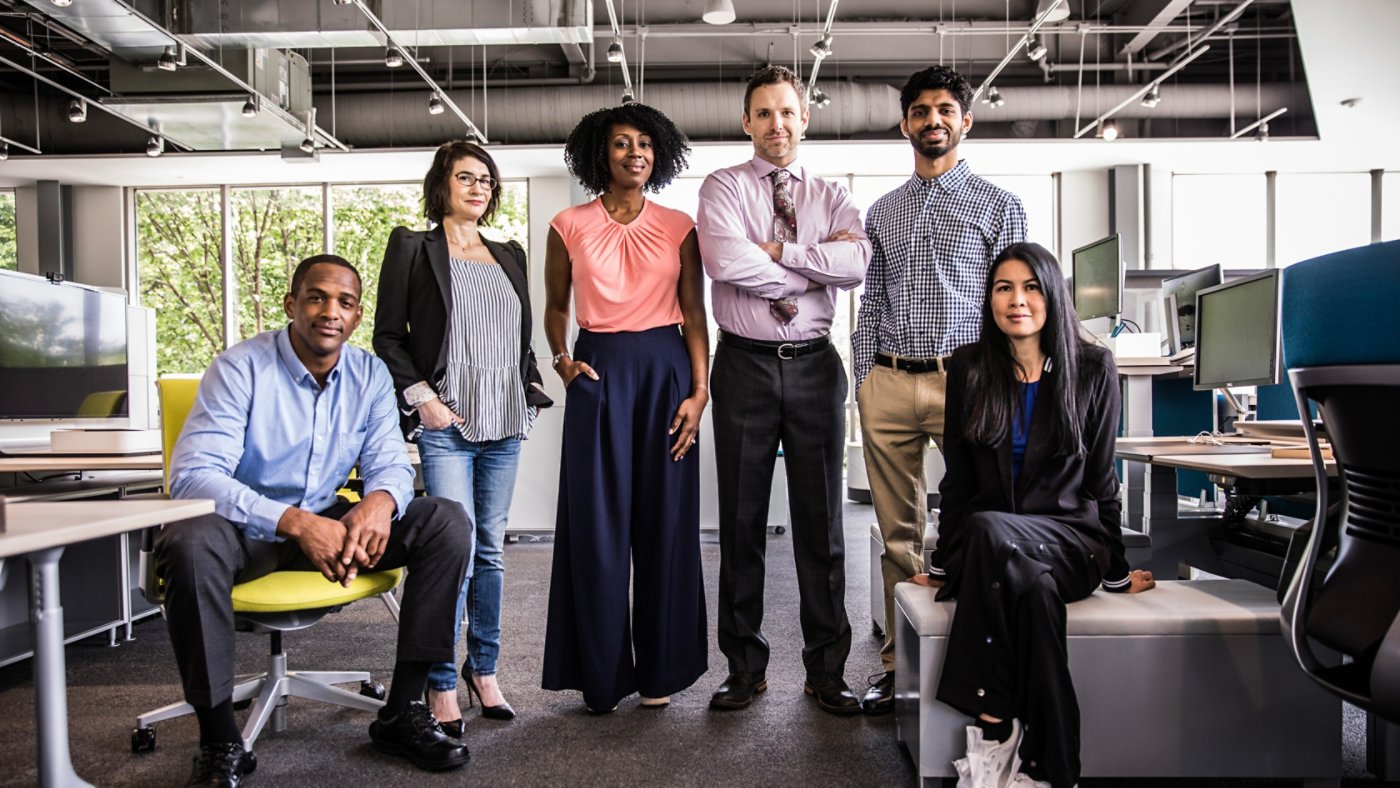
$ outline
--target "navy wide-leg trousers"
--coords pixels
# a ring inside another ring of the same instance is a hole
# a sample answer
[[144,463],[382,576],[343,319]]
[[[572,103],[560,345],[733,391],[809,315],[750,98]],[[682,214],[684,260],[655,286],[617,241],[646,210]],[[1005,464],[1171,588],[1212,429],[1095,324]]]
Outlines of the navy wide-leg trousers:
[[579,375],[568,386],[542,687],[553,690],[580,689],[589,708],[605,711],[634,691],[649,697],[667,696],[691,686],[707,669],[706,617],[699,547],[699,452],[693,449],[679,462],[673,461],[668,450],[676,438],[667,432],[678,406],[691,392],[691,365],[678,328],[671,326],[638,332],[601,333],[581,331],[572,357],[593,366],[600,380]]

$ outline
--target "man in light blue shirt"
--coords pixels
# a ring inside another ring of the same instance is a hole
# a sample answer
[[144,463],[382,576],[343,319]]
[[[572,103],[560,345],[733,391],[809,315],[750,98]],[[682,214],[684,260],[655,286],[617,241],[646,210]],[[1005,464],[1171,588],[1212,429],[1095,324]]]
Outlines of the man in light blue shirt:
[[[391,377],[380,359],[345,343],[363,318],[360,277],[351,264],[332,254],[305,259],[296,269],[284,304],[289,326],[255,336],[218,355],[206,372],[170,462],[171,497],[214,499],[215,514],[167,525],[156,542],[157,568],[166,583],[166,616],[187,699],[200,721],[201,747],[189,785],[237,786],[257,766],[253,752],[244,750],[232,709],[234,626],[230,588],[280,569],[319,571],[328,581],[349,585],[361,570],[409,567],[402,603],[396,666],[388,698],[369,734],[377,747],[432,771],[458,767],[469,759],[465,744],[444,734],[421,700],[431,663],[453,660],[455,601],[471,559],[472,529],[462,506],[446,499],[413,497],[413,473],[399,428]],[[357,464],[364,480],[364,500],[352,505],[335,494]]]

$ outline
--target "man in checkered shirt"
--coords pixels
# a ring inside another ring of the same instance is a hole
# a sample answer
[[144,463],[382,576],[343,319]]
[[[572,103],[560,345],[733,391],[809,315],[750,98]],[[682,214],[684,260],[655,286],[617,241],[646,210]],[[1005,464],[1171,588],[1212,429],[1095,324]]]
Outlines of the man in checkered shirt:
[[914,148],[915,174],[909,181],[879,199],[869,210],[865,228],[874,248],[853,338],[857,396],[870,489],[884,543],[881,566],[885,600],[885,640],[881,653],[884,676],[867,691],[862,703],[867,714],[889,713],[894,707],[894,585],[922,572],[922,537],[928,504],[923,462],[929,440],[942,444],[946,382],[942,361],[956,348],[978,339],[989,264],[1005,246],[1026,240],[1026,213],[1017,197],[977,176],[958,158],[957,146],[972,126],[972,88],[962,75],[941,65],[915,73],[901,90],[901,130]]

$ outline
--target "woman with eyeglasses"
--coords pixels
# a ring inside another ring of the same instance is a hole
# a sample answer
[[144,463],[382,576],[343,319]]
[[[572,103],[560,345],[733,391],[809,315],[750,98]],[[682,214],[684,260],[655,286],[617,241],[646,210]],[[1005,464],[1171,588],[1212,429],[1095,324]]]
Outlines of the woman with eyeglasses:
[[[550,223],[545,261],[545,329],[554,367],[566,386],[561,472],[542,681],[545,690],[581,690],[586,708],[597,713],[611,712],[622,698],[638,692],[641,708],[660,709],[707,670],[708,645],[699,542],[699,423],[708,399],[708,347],[701,261],[693,218],[648,199],[684,170],[689,147],[686,136],[660,111],[635,103],[595,111],[581,119],[564,144],[569,170],[596,199],[560,212]],[[571,349],[567,343],[571,310],[581,330]]]
[[[485,718],[507,720],[516,716],[497,683],[503,577],[503,542],[522,442],[540,408],[554,404],[544,393],[531,342],[532,325],[524,250],[514,239],[504,244],[483,237],[479,228],[489,223],[500,203],[499,171],[491,156],[475,143],[456,141],[441,145],[424,180],[424,212],[436,226],[425,232],[397,227],[390,236],[380,276],[373,345],[394,378],[406,439],[417,442],[427,493],[461,502],[475,531],[475,555],[457,603],[457,622],[468,613],[467,657],[461,671]],[[429,675],[429,708],[448,734],[461,737],[463,723],[456,695],[457,671],[453,663],[434,664]]]

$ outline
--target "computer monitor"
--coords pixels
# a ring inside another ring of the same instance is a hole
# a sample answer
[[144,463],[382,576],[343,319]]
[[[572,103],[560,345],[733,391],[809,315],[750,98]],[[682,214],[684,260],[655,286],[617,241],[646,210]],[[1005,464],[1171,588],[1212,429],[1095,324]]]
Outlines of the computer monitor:
[[1279,337],[1280,273],[1277,269],[1198,291],[1196,298],[1196,348],[1193,386],[1197,390],[1224,389],[1232,386],[1269,385],[1279,382],[1280,364]]
[[1176,315],[1167,315],[1168,320],[1175,319],[1176,339],[1177,346],[1172,352],[1195,346],[1196,338],[1196,322],[1195,318],[1196,294],[1201,290],[1223,284],[1223,276],[1221,266],[1217,264],[1208,266],[1186,273],[1166,278],[1162,282],[1163,296],[1169,302],[1174,296],[1176,308]]
[[126,296],[72,283],[53,283],[39,276],[0,270],[0,402],[0,420],[123,419],[129,414],[128,337]]
[[1116,318],[1122,311],[1124,277],[1119,234],[1115,234],[1073,250],[1072,255],[1073,291],[1075,309],[1080,321],[1104,317]]

